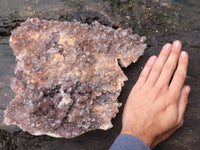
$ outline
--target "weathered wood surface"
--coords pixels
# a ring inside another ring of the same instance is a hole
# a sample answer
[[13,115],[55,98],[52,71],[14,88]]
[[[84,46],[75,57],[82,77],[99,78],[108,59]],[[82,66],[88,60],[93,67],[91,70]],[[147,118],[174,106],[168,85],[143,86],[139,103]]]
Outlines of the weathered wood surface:
[[65,20],[71,20],[76,19],[82,22],[91,23],[94,19],[104,24],[115,28],[120,27],[126,28],[131,27],[134,32],[147,36],[148,47],[142,57],[134,64],[123,70],[129,79],[125,84],[118,100],[124,104],[132,87],[136,81],[142,68],[147,60],[152,55],[158,55],[163,44],[178,39],[183,42],[183,49],[189,53],[189,66],[186,84],[190,85],[192,89],[191,93],[189,97],[189,102],[185,116],[185,122],[182,128],[177,131],[166,141],[157,146],[155,150],[167,150],[165,149],[175,150],[179,149],[184,150],[199,150],[200,146],[200,39],[200,1],[196,0],[180,1],[171,1],[161,0],[160,3],[155,3],[151,0],[135,1],[133,2],[126,0],[122,2],[118,1],[86,0],[80,1],[76,0],[62,1],[53,0],[47,4],[47,0],[35,1],[31,1],[21,0],[17,2],[9,0],[2,0],[0,3],[0,87],[0,149],[17,149],[24,150],[28,149],[43,150],[53,150],[57,149],[61,150],[92,149],[97,150],[108,149],[121,130],[121,120],[123,107],[120,108],[120,112],[113,121],[114,127],[107,131],[95,130],[73,139],[58,139],[45,136],[32,136],[25,132],[14,126],[6,126],[2,124],[3,116],[3,112],[14,96],[10,88],[10,79],[14,74],[15,58],[9,46],[8,42],[10,30],[17,26],[28,17],[36,17],[48,19]]

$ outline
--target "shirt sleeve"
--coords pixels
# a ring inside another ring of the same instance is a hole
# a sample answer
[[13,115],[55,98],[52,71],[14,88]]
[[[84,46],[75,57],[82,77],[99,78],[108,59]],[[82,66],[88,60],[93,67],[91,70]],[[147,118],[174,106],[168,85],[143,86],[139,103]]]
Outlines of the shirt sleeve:
[[142,141],[136,137],[128,134],[122,134],[118,136],[112,145],[109,150],[150,150],[150,148]]

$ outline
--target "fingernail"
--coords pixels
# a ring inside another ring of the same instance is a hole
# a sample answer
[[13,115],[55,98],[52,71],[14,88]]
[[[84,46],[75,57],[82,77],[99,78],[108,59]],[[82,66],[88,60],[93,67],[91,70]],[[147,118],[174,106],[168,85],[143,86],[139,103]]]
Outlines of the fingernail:
[[181,52],[181,57],[184,57],[182,58],[186,57],[187,53],[184,51]]
[[175,41],[174,44],[175,48],[179,48],[180,44],[180,42],[179,41]]
[[156,59],[156,56],[152,56],[150,59],[151,63],[152,62]]
[[185,87],[185,91],[188,95],[190,92],[191,88],[188,86]]
[[171,46],[170,44],[166,44],[164,48],[165,50],[169,50]]

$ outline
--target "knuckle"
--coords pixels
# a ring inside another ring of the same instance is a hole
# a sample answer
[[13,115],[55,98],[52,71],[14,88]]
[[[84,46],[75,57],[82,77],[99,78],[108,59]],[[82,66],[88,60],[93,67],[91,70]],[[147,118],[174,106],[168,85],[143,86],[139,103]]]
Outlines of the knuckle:
[[168,96],[168,98],[172,101],[170,102],[175,102],[175,99],[176,101],[179,97],[179,93],[178,93],[175,91],[171,91]]
[[172,50],[172,54],[179,55],[180,51],[179,49],[175,48]]
[[162,110],[164,111],[168,111],[170,108],[170,103],[168,101],[164,100],[162,102]]
[[168,71],[173,71],[175,67],[175,65],[171,63],[167,63],[166,62],[165,67]]
[[155,93],[160,93],[162,89],[162,86],[161,85],[155,84],[153,89]]
[[179,78],[183,79],[186,78],[186,72],[184,71],[178,71],[177,73]]
[[168,56],[168,52],[166,51],[162,51],[159,57],[163,58],[162,59]]
[[141,71],[140,78],[146,78],[147,76],[147,72],[146,74],[145,69],[142,73]]
[[184,123],[184,119],[181,119],[179,123],[178,122],[178,127],[182,127]]
[[161,70],[161,67],[159,65],[155,65],[152,70],[152,72],[157,72]]

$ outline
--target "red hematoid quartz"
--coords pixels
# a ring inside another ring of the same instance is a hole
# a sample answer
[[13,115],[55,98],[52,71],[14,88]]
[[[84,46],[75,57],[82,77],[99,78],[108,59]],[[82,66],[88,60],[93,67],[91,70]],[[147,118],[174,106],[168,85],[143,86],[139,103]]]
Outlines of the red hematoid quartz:
[[28,19],[23,23],[17,29],[13,30],[10,39],[10,45],[16,57],[17,63],[15,71],[17,78],[11,78],[11,85],[12,89],[15,93],[15,97],[10,103],[5,112],[4,123],[8,125],[17,125],[24,130],[34,135],[46,134],[55,137],[73,138],[91,130],[100,129],[106,130],[112,127],[111,119],[115,117],[121,104],[117,100],[124,82],[127,78],[121,69],[119,65],[126,67],[133,62],[137,61],[138,57],[142,55],[146,47],[145,38],[135,34],[129,29],[124,30],[120,28],[116,30],[110,27],[106,27],[94,21],[91,25],[86,24],[82,24],[76,21],[70,22],[63,22],[42,20],[34,18]]

